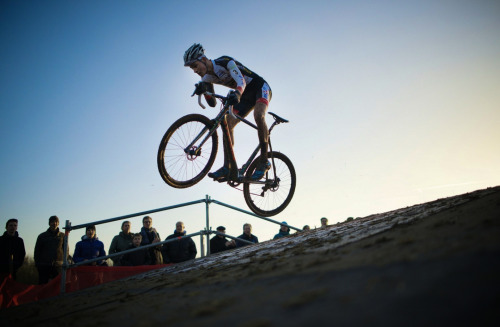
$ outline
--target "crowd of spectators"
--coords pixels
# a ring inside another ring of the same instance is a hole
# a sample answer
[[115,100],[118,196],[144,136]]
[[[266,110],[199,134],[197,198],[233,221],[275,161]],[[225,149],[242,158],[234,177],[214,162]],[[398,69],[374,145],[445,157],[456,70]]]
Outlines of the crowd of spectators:
[[[113,238],[108,253],[113,254],[124,252],[123,254],[110,257],[114,266],[133,266],[177,263],[195,259],[197,252],[197,248],[191,237],[186,237],[185,224],[181,221],[177,222],[173,233],[167,237],[163,243],[158,232],[152,225],[152,220],[151,216],[145,216],[142,221],[143,226],[140,233],[131,233],[131,221],[123,221],[120,233]],[[59,230],[59,217],[51,216],[48,223],[50,227],[38,236],[35,247],[34,256],[35,265],[38,272],[39,284],[44,284],[61,273],[62,269],[64,252],[64,233]],[[6,230],[0,238],[0,281],[10,275],[15,279],[16,273],[23,263],[26,255],[23,239],[18,236],[18,219],[9,219],[6,224]],[[107,256],[103,243],[98,239],[95,225],[88,225],[80,241],[76,243],[74,254],[71,259],[67,248],[68,260],[84,265],[103,266],[108,265],[106,260],[93,260]],[[214,237],[210,239],[209,253],[212,254],[253,244],[259,243],[257,235],[252,234],[252,225],[246,222],[243,226],[243,234],[235,238],[226,236],[226,228],[222,226],[217,227]],[[281,238],[290,235],[290,228],[287,223],[283,221],[278,232],[273,239]],[[324,216],[321,220],[321,228],[328,226],[328,219]],[[306,224],[302,230],[307,231],[311,228]],[[151,245],[142,249],[136,249],[147,245]],[[151,244],[162,243],[156,246]],[[127,251],[135,248],[135,251]]]

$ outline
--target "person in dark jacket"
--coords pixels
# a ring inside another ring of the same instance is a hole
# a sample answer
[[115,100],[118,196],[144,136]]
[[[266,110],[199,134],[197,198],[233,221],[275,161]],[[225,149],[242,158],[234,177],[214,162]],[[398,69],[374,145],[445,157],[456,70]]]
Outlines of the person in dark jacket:
[[39,284],[46,284],[51,279],[55,278],[61,272],[62,268],[64,253],[64,233],[60,232],[59,227],[59,219],[56,215],[49,218],[49,228],[38,236],[35,247],[34,256],[35,264],[38,271],[39,280]]
[[[210,253],[213,254],[219,252],[225,251],[229,249],[234,248],[236,245],[234,240],[227,240],[225,236],[217,234],[210,241]],[[225,227],[223,226],[219,226],[216,230],[220,233],[224,233],[225,235]]]
[[[147,249],[142,249],[132,252],[124,254],[121,258],[120,265],[125,266],[129,266],[152,265],[152,259],[149,252],[149,249],[145,248]],[[140,247],[142,239],[142,235],[139,233],[133,235],[133,244],[128,249],[134,249]]]
[[[75,263],[77,263],[96,258],[106,256],[106,252],[104,248],[104,244],[100,241],[98,239],[96,235],[96,229],[94,225],[86,226],[86,235],[82,236],[82,241],[77,242],[75,248],[73,259]],[[105,260],[90,262],[89,265],[98,265],[103,266],[107,265]]]
[[2,236],[0,236],[0,282],[11,274],[14,279],[16,279],[17,270],[23,265],[26,253],[23,239],[19,237],[17,230],[18,226],[18,219],[9,219],[6,224],[6,230]]
[[185,261],[193,259],[196,257],[197,251],[196,246],[194,242],[190,237],[186,238],[180,238],[186,235],[185,227],[183,222],[180,221],[176,223],[176,229],[173,234],[167,237],[166,240],[170,240],[172,239],[179,238],[178,240],[171,242],[163,244],[162,252],[164,261],[164,263],[176,263]]
[[[108,252],[110,255],[116,253],[129,249],[132,245],[133,233],[130,232],[131,228],[131,224],[130,221],[123,221],[121,228],[121,232],[113,238]],[[120,265],[121,256],[110,257],[116,267]]]
[[278,234],[275,235],[273,239],[276,239],[290,235],[290,228],[286,226],[288,225],[284,220],[280,226],[280,229],[278,233]]
[[[152,227],[152,218],[149,216],[145,216],[143,219],[143,227],[141,228],[141,232],[142,238],[141,245],[146,245],[161,242],[160,236],[156,229]],[[162,264],[163,262],[161,247],[161,245],[149,248],[150,254],[154,261],[153,265],[154,264]]]
[[[252,242],[253,243],[258,243],[258,238],[254,235],[251,234],[252,230],[252,228],[251,224],[247,223],[246,222],[243,226],[243,231],[244,231],[242,235],[238,236],[239,239],[241,239]],[[248,243],[242,242],[238,240],[236,240],[236,247],[241,247],[249,245]]]

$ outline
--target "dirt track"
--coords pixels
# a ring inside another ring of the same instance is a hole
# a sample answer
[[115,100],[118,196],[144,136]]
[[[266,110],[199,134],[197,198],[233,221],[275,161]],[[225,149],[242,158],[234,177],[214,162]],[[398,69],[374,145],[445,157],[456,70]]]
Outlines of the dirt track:
[[0,311],[1,321],[9,326],[70,326],[149,326],[156,324],[171,326],[210,326],[221,325],[261,327],[268,326],[453,326],[498,326],[500,322],[500,187],[497,187],[413,207],[367,217],[347,223],[333,225],[326,229],[297,234],[278,241],[271,241],[178,265],[174,268],[148,273],[138,277],[106,284],[76,293]]

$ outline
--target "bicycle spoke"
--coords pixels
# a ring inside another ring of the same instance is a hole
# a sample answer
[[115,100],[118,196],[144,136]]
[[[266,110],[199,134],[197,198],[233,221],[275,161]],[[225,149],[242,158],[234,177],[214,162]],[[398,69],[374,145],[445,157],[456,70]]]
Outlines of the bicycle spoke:
[[[176,187],[187,187],[196,183],[203,178],[210,168],[214,161],[217,149],[217,135],[214,133],[206,140],[201,149],[198,148],[199,144],[208,136],[210,120],[202,115],[193,114],[184,117],[175,122],[165,135],[160,146],[158,157],[158,164],[160,173],[165,181],[170,185]],[[197,139],[196,143],[192,142]],[[203,131],[203,135],[200,135]]]
[[[249,182],[244,185],[245,199],[251,210],[260,215],[267,216],[274,215],[282,211],[288,204],[293,196],[295,188],[295,171],[291,162],[287,157],[280,153],[275,153],[274,161],[275,167],[272,167],[267,173],[265,184],[255,183]],[[253,163],[249,170],[248,176],[255,169],[256,163]]]

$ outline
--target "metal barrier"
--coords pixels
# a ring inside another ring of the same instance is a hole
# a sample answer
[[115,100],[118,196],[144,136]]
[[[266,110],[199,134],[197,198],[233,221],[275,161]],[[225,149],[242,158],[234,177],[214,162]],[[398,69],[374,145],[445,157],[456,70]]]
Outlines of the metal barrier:
[[[301,232],[301,229],[288,225],[282,223],[275,220],[257,215],[255,213],[232,206],[216,200],[212,200],[210,196],[206,195],[205,199],[198,200],[176,205],[140,212],[103,220],[72,226],[70,221],[66,220],[64,239],[64,248],[61,284],[61,294],[65,293],[66,279],[66,273],[67,269],[83,265],[87,265],[90,263],[103,260],[117,256],[121,256],[125,254],[151,247],[160,246],[166,243],[176,241],[182,238],[194,237],[200,235],[201,257],[205,257],[203,240],[203,236],[206,236],[207,242],[207,255],[210,255],[210,234],[222,235],[227,237],[244,243],[253,244],[252,242],[219,232],[211,230],[209,222],[209,205],[212,203],[220,205],[273,223],[286,226]],[[70,231],[83,228],[93,225],[98,225],[125,219],[159,212],[183,207],[201,203],[206,203],[206,225],[205,230],[195,233],[176,238],[142,246],[101,257],[87,260],[73,264],[68,264],[68,240]]]

